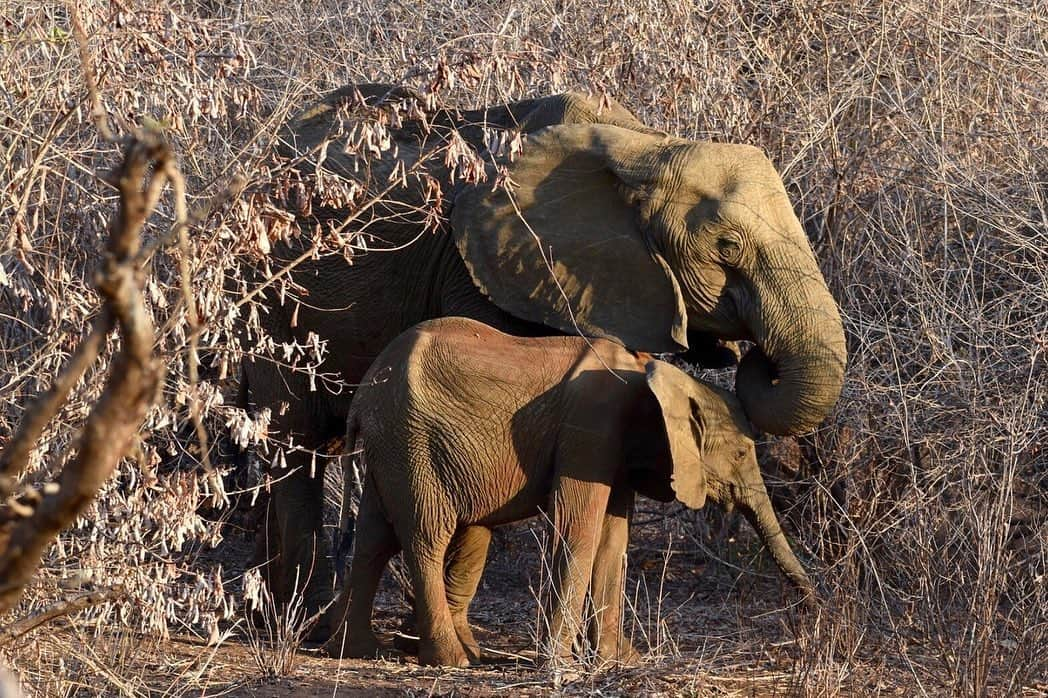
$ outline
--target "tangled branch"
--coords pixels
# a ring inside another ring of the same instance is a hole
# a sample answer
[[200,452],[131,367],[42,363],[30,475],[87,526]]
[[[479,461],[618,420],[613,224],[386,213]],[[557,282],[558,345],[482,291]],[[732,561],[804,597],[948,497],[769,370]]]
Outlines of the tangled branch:
[[94,283],[106,303],[91,332],[51,388],[26,409],[18,432],[0,457],[0,493],[9,494],[42,431],[64,403],[80,376],[97,356],[104,337],[115,324],[122,338],[102,396],[87,417],[76,456],[63,470],[57,488],[45,488],[45,494],[22,498],[22,503],[9,502],[0,513],[0,613],[15,605],[39,564],[44,552],[61,530],[69,526],[88,505],[128,449],[158,391],[164,370],[153,358],[154,330],[142,297],[143,277],[140,267],[141,231],[176,168],[169,146],[155,134],[144,132],[129,140],[123,162],[112,178],[120,193],[120,207],[111,222],[105,259]]

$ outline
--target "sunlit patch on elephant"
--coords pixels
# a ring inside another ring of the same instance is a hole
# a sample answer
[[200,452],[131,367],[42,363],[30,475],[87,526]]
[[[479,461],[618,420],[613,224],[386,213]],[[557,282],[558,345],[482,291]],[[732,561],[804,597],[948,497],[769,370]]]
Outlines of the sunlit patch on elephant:
[[[338,629],[326,648],[337,656],[373,657],[380,646],[371,626],[372,605],[379,580],[389,558],[402,548],[414,587],[422,663],[464,667],[480,653],[465,616],[482,574],[491,528],[543,513],[552,522],[551,591],[545,631],[552,656],[570,659],[579,634],[584,634],[601,660],[631,661],[638,655],[622,632],[623,572],[634,493],[699,509],[708,500],[740,508],[769,549],[783,574],[809,599],[814,588],[779,527],[756,462],[753,432],[735,395],[694,379],[672,365],[627,350],[614,342],[573,337],[516,338],[469,319],[446,318],[423,323],[401,335],[378,357],[356,393],[347,420],[347,445],[362,441],[367,468],[356,529],[349,587],[334,612]],[[583,605],[589,592],[596,613],[583,628]]]

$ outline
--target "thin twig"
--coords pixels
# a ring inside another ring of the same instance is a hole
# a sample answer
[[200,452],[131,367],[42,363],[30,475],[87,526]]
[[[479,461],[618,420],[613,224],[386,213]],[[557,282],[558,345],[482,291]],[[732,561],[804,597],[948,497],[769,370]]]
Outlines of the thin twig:
[[89,94],[92,119],[101,137],[108,142],[115,143],[116,139],[109,125],[105,110],[102,105],[94,65],[88,44],[88,38],[79,15],[79,0],[73,0],[67,4],[74,36],[76,40],[83,70],[84,78]]
[[7,644],[56,618],[78,612],[94,606],[123,599],[127,593],[121,585],[113,588],[88,593],[52,604],[43,610],[13,623],[0,630],[0,646]]

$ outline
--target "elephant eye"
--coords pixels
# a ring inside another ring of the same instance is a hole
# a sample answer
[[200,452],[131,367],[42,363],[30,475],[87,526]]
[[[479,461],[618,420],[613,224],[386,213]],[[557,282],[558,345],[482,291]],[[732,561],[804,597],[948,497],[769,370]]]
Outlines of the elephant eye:
[[734,265],[740,261],[742,254],[742,247],[739,241],[732,237],[720,237],[717,242],[717,249],[722,261],[727,264]]

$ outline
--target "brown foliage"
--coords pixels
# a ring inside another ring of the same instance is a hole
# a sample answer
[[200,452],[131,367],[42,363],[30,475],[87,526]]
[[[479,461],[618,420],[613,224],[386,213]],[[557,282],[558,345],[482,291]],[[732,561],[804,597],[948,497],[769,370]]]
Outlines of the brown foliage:
[[[279,123],[323,91],[354,81],[403,82],[444,103],[471,106],[571,89],[609,93],[649,124],[687,137],[752,143],[765,149],[782,172],[844,318],[851,360],[839,409],[816,434],[778,448],[797,467],[788,480],[787,519],[830,601],[824,617],[796,635],[788,687],[804,694],[873,691],[883,676],[921,692],[1015,693],[1048,674],[1043,647],[1048,636],[1048,471],[1045,362],[1048,349],[1048,127],[1042,79],[1048,36],[1043,10],[1017,0],[924,3],[726,2],[423,3],[394,0],[257,2],[109,3],[84,0],[79,11],[96,68],[99,103],[118,135],[147,120],[164,129],[183,157],[190,205],[201,204],[183,246],[153,245],[144,296],[157,328],[155,350],[168,369],[161,404],[148,413],[136,457],[122,461],[81,523],[46,554],[40,580],[18,610],[24,616],[62,594],[61,587],[127,585],[130,601],[85,611],[102,628],[114,618],[161,636],[171,625],[209,636],[234,613],[229,562],[199,555],[223,535],[199,505],[217,492],[202,464],[205,448],[217,470],[229,468],[222,441],[227,425],[240,444],[265,444],[259,458],[278,459],[280,444],[266,442],[266,415],[247,415],[232,406],[236,363],[244,350],[309,369],[328,348],[321,337],[290,345],[257,336],[241,347],[230,332],[235,306],[251,316],[250,288],[234,264],[240,255],[263,259],[270,240],[293,232],[266,192],[285,186],[281,164],[270,157]],[[49,2],[25,0],[0,9],[0,446],[7,445],[28,399],[56,381],[96,307],[90,279],[112,196],[91,174],[116,157],[112,144],[98,138],[68,10]],[[24,481],[37,485],[53,480],[106,376],[105,342],[98,344],[103,360],[85,374],[29,455]],[[13,663],[43,692],[61,690],[61,680],[86,669],[112,691],[127,687],[96,658],[76,670],[20,659]],[[359,254],[357,240],[325,238],[314,253]],[[246,468],[236,474],[248,500],[262,476]],[[189,319],[181,270],[191,282],[200,324]],[[672,515],[649,525],[688,531],[692,521]],[[241,197],[221,195],[236,172],[246,173]],[[163,222],[142,232],[151,245],[167,238]],[[195,411],[213,438],[203,446],[192,425]],[[179,218],[170,201],[159,201],[157,221]],[[192,380],[193,336],[201,348],[199,380]],[[686,613],[673,629],[682,637],[695,630]],[[282,277],[276,285],[295,302],[295,285]]]
[[[139,267],[142,229],[174,169],[169,148],[161,139],[144,133],[128,143],[123,164],[112,175],[120,194],[120,206],[111,223],[105,260],[95,282],[105,304],[93,330],[49,392],[26,407],[20,427],[0,456],[3,476],[10,482],[26,468],[29,453],[47,424],[61,408],[68,392],[96,356],[101,341],[113,326],[120,330],[121,346],[110,362],[110,375],[96,404],[88,415],[74,456],[62,469],[57,487],[45,488],[43,496],[24,497],[18,508],[1,512],[4,516],[0,550],[0,614],[13,608],[35,572],[46,547],[84,511],[125,454],[155,398],[164,371],[153,359],[154,330],[142,297],[142,276]],[[155,169],[147,178],[147,169]]]

